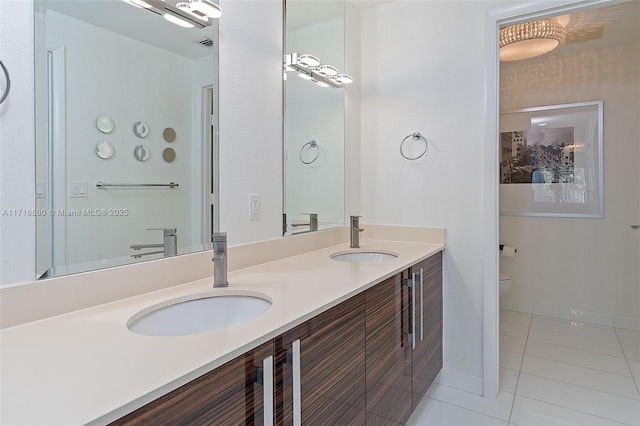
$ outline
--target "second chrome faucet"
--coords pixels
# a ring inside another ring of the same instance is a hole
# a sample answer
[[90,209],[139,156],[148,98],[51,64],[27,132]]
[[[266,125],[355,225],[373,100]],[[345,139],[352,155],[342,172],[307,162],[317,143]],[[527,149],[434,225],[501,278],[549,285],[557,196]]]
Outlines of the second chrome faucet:
[[350,216],[350,248],[359,248],[359,233],[365,230],[359,227],[359,218],[362,216]]
[[214,264],[214,281],[213,288],[228,287],[229,284],[227,278],[227,232],[220,232],[218,233],[214,233],[213,238],[213,256],[212,260]]

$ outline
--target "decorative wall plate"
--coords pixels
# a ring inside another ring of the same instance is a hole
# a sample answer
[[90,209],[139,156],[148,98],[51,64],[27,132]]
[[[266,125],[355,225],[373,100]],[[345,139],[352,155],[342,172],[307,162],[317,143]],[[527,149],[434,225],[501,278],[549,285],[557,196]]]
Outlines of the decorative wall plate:
[[165,141],[170,143],[175,141],[176,137],[176,133],[174,129],[170,127],[164,129],[163,134]]
[[170,163],[174,161],[176,157],[176,153],[174,149],[172,148],[166,148],[163,152],[163,158],[166,162]]
[[100,141],[96,146],[96,152],[99,157],[103,159],[108,159],[112,157],[114,153],[114,148],[110,142],[106,141]]
[[103,133],[107,134],[112,132],[115,126],[113,120],[108,116],[104,115],[97,117],[96,124],[97,128]]
[[142,145],[137,145],[134,150],[134,154],[135,158],[139,161],[145,161],[149,158],[150,154],[149,150],[146,146]]
[[138,137],[142,138],[146,137],[149,133],[149,127],[146,122],[141,121],[139,121],[134,124],[133,129],[134,132]]

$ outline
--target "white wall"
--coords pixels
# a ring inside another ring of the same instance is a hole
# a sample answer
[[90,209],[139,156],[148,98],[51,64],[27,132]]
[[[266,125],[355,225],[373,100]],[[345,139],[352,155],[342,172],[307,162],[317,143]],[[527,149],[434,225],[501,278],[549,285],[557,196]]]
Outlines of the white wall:
[[632,318],[640,325],[640,235],[629,227],[640,220],[640,118],[640,40],[635,43],[607,48],[597,48],[581,53],[553,53],[521,63],[505,64],[501,65],[500,102],[503,110],[597,100],[604,100],[604,219],[546,218],[500,216],[500,238],[502,243],[517,246],[518,252],[515,258],[501,257],[501,270],[512,275],[512,289],[503,296],[503,300],[581,310]]
[[[0,58],[8,69],[11,79],[11,93],[7,99],[0,107],[0,211],[18,209],[33,209],[35,205],[35,165],[33,159],[35,158],[34,97],[34,87],[33,83],[34,69],[33,59],[34,55],[33,5],[31,1],[9,1],[0,1]],[[35,216],[10,216],[2,215],[0,219],[0,284],[33,280],[35,273]],[[1,86],[4,90],[4,76],[0,76]]]
[[[482,323],[483,319],[483,187],[484,83],[483,67],[485,51],[496,47],[483,45],[484,11],[505,2],[398,1],[362,11],[362,163],[362,213],[364,223],[446,227],[447,244],[444,260],[444,368],[476,383],[476,390],[480,392],[479,378],[483,375]],[[411,163],[400,156],[399,147],[404,137],[417,131],[429,139],[429,150],[425,158]],[[453,23],[465,31],[456,31]]]
[[[228,232],[228,242],[232,245],[280,237],[282,233],[282,165],[283,109],[282,70],[283,41],[282,2],[274,0],[250,1],[220,1],[224,15],[220,20],[220,100],[220,197],[221,215],[220,230]],[[261,221],[249,221],[249,194],[261,194]]]

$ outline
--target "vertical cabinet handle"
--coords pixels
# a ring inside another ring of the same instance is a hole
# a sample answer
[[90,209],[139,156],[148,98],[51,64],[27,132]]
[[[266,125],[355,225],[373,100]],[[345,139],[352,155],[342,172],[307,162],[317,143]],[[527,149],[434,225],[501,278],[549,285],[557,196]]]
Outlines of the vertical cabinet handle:
[[420,341],[423,341],[424,337],[424,305],[423,284],[423,268],[420,268],[420,281],[419,279],[420,285],[420,331],[421,335],[420,337]]
[[270,356],[263,360],[263,382],[264,386],[263,395],[264,425],[265,426],[273,426],[274,422],[274,369],[273,356]]
[[292,358],[293,378],[293,422],[294,426],[301,426],[301,386],[300,343],[300,339],[296,339],[292,344],[293,360]]
[[415,287],[416,281],[416,273],[413,273],[412,276],[411,297],[412,303],[411,315],[412,331],[412,350],[415,350],[417,337],[416,334],[416,285]]

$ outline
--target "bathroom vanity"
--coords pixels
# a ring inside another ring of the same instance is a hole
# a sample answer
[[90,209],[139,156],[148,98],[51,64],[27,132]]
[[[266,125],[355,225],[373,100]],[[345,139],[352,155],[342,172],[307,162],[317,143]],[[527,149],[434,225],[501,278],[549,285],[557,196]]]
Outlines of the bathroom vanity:
[[[406,421],[442,366],[442,255],[444,241],[425,241],[396,226],[392,231],[398,242],[367,226],[368,239],[361,240],[361,251],[380,250],[398,255],[379,262],[365,263],[337,261],[330,256],[350,249],[345,242],[238,269],[230,268],[228,289],[213,289],[211,277],[4,329],[0,333],[2,341],[2,424],[242,424],[261,423],[286,424],[374,424]],[[133,333],[126,325],[140,313],[166,301],[198,295],[204,297],[235,294],[260,294],[272,303],[267,311],[244,323],[205,333],[170,337],[145,336]],[[255,253],[265,253],[264,246],[256,246]],[[239,253],[230,248],[230,261]]]
[[438,252],[428,258],[358,294],[208,373],[116,421],[112,425],[161,424],[263,424],[266,418],[277,424],[380,424],[406,422],[442,366],[442,253]]

